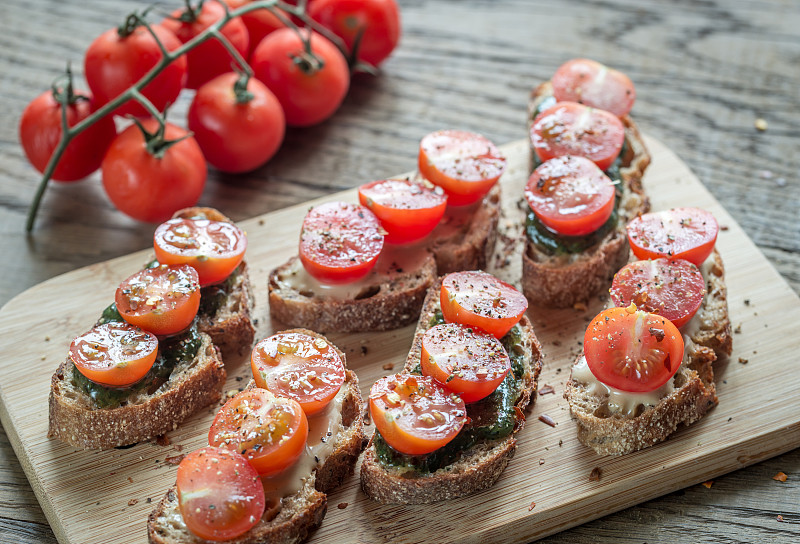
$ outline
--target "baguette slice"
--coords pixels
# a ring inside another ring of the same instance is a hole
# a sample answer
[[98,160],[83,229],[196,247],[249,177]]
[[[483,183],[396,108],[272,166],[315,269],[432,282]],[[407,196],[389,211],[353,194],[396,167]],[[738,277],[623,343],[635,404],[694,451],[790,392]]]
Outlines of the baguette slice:
[[[404,469],[383,466],[378,460],[373,439],[368,444],[361,464],[361,484],[364,491],[369,497],[382,503],[419,504],[428,503],[460,497],[493,486],[516,451],[516,435],[524,426],[524,419],[518,416],[513,432],[504,438],[484,441],[465,451],[457,461],[430,474],[423,474],[410,469]],[[527,316],[523,316],[519,324],[523,331],[522,335],[525,355],[524,388],[515,405],[521,411],[531,409],[535,401],[538,379],[542,365],[542,350]],[[441,278],[429,290],[406,363],[403,372],[410,372],[420,362],[422,337],[428,328],[436,311],[440,309],[439,298]]]
[[[524,293],[531,303],[542,306],[560,308],[570,307],[577,303],[583,303],[609,285],[614,273],[628,261],[629,247],[626,236],[625,225],[634,217],[649,210],[649,200],[644,193],[641,180],[645,170],[650,162],[650,156],[645,146],[637,127],[629,116],[621,118],[625,127],[625,138],[628,145],[620,170],[623,193],[618,209],[619,219],[616,228],[587,250],[578,254],[550,255],[537,248],[527,236],[523,256],[522,284]],[[528,122],[530,130],[538,105],[552,96],[552,85],[547,81],[534,90],[529,103]],[[533,170],[535,153],[532,143],[530,149],[530,166]]]
[[201,345],[194,359],[179,362],[166,382],[153,392],[143,391],[131,397],[130,401],[115,408],[97,408],[94,402],[71,381],[74,366],[70,358],[61,364],[52,377],[49,399],[49,426],[48,437],[57,438],[77,448],[86,449],[106,449],[133,444],[158,436],[174,429],[189,416],[201,408],[219,400],[226,375],[218,350],[208,335],[200,333]]
[[[327,493],[338,487],[353,470],[365,442],[363,430],[363,404],[356,374],[347,369],[345,381],[336,398],[340,403],[341,422],[332,437],[334,441],[331,453],[309,474],[303,477],[300,489],[289,495],[273,501],[257,524],[246,533],[227,542],[231,544],[282,543],[288,544],[304,541],[321,524],[327,508]],[[148,537],[151,544],[197,544],[209,542],[192,534],[186,527],[180,514],[177,490],[173,485],[148,517]],[[289,332],[300,332],[325,339],[322,335],[307,330],[297,329]],[[252,389],[256,385],[251,381],[247,387]],[[337,348],[344,362],[344,353]]]

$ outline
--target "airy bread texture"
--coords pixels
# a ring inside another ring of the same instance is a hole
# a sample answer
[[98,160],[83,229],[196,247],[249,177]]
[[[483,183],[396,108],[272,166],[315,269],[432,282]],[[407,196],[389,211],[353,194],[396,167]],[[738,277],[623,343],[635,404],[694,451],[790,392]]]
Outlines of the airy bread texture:
[[[625,127],[625,138],[628,145],[620,170],[623,193],[618,208],[619,219],[616,227],[597,243],[586,250],[577,254],[549,255],[535,246],[527,235],[523,256],[522,286],[524,294],[532,304],[548,307],[561,308],[570,307],[578,303],[583,303],[610,285],[614,273],[628,261],[629,247],[624,226],[636,216],[649,210],[649,200],[643,191],[641,179],[650,161],[650,156],[645,146],[637,127],[629,116],[621,118]],[[540,103],[552,96],[552,85],[547,81],[534,90],[529,103],[528,118],[529,130],[532,125],[536,110]],[[534,168],[535,151],[531,143],[530,150],[530,168]]]
[[[361,484],[364,491],[369,497],[382,503],[419,504],[428,503],[460,497],[492,486],[506,467],[516,449],[516,435],[524,426],[524,418],[517,417],[513,432],[504,438],[482,441],[463,453],[457,461],[431,473],[421,473],[414,470],[383,466],[378,459],[372,438],[366,448],[361,467]],[[520,413],[531,408],[535,402],[538,379],[542,364],[542,350],[527,316],[523,316],[519,324],[522,330],[524,361],[523,389],[515,404]],[[420,362],[422,337],[428,328],[436,311],[440,309],[439,299],[441,277],[428,291],[411,348],[403,372],[410,372]]]

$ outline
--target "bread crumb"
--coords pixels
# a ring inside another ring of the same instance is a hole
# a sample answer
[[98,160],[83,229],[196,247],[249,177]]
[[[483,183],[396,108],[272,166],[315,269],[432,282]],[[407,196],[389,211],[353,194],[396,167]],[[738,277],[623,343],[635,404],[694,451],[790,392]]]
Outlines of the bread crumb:
[[727,231],[729,230],[729,226],[725,225],[720,225],[720,230],[723,231]]
[[553,386],[548,384],[547,384],[540,388],[539,393],[540,396],[548,394],[554,394],[555,390]]
[[594,467],[591,472],[589,477],[589,481],[600,481],[602,478],[602,469],[599,467]]
[[50,337],[49,336],[45,336],[44,340],[47,342],[51,341],[50,340]]
[[129,505],[127,506],[133,506],[139,502],[138,499],[130,499],[127,504]]
[[368,348],[364,345],[363,344],[360,348],[361,354],[362,356],[366,356],[368,352]]
[[164,461],[166,464],[173,465],[179,465],[181,462],[186,456],[185,454],[181,454],[174,456],[166,457]]
[[541,414],[538,419],[544,423],[554,428],[557,424],[550,416],[546,414]]
[[574,309],[580,312],[586,312],[588,308],[586,304],[582,302],[576,302],[573,306]]
[[383,370],[391,371],[394,367],[393,363],[387,363],[382,366]]
[[545,459],[541,458],[539,460],[539,466],[541,466],[545,463]]
[[708,480],[710,481],[702,482],[704,483],[700,484],[709,489],[711,488],[714,482],[712,481],[714,480]]
[[339,509],[343,509],[347,508],[348,504],[347,502],[342,502],[337,505],[338,510]]
[[165,447],[170,445],[171,441],[170,440],[166,434],[163,434],[155,438],[155,443],[159,446]]
[[738,361],[741,364],[746,364],[750,361],[747,359],[739,356]]
[[786,482],[787,480],[787,476],[784,472],[779,472],[774,476],[771,479],[782,482]]
[[128,477],[127,479],[129,483],[133,483],[133,479],[132,477]]
[[777,515],[776,520],[779,522],[783,522],[784,520],[783,516],[781,515]]
[[736,334],[741,334],[741,330],[742,324],[740,323],[735,327],[733,332]]
[[528,508],[529,512],[533,510],[534,509],[536,505],[535,501],[532,501],[529,506]]
[[757,130],[762,132],[767,130],[768,126],[768,124],[766,120],[762,118],[757,118],[754,123],[754,125]]

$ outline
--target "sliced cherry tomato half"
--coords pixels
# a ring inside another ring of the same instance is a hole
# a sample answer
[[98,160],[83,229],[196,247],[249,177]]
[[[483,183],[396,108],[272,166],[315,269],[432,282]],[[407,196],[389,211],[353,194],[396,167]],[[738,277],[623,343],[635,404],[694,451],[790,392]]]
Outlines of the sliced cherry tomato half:
[[568,155],[547,160],[535,169],[526,186],[525,196],[532,210],[542,223],[556,232],[570,236],[579,236],[588,234],[597,230],[607,221],[613,212],[615,200],[615,189],[611,180],[591,161],[582,157]]
[[521,318],[529,305],[524,295],[511,285],[498,279],[489,273],[478,271],[453,272],[443,278],[440,294],[440,302],[443,316],[446,321],[476,327],[498,338],[502,338]]
[[701,305],[706,291],[704,278],[697,266],[683,259],[675,260],[661,258],[653,260],[641,260],[630,263],[624,267],[615,275],[610,292],[614,305],[625,308],[633,302],[639,309],[668,318],[676,327],[682,327],[695,315]]
[[408,243],[420,240],[432,232],[444,215],[448,199],[441,188],[437,187],[435,189],[413,181],[402,179],[392,179],[373,182],[360,186],[358,191],[360,203],[368,208],[377,216],[387,233],[384,241],[397,244]]
[[652,259],[663,257],[674,259],[684,259],[700,267],[713,250],[719,230],[718,222],[710,212],[696,208],[675,208],[669,210],[644,214],[631,220],[627,226],[628,239],[634,255],[640,259]]
[[319,205],[310,210],[304,219],[300,236],[299,257],[307,272],[321,282],[332,284],[348,283],[366,276],[373,268],[383,247],[384,239],[383,230],[377,217],[368,209],[362,206],[341,202],[332,202]]
[[241,453],[260,475],[265,476],[277,474],[291,465],[298,459],[304,450],[309,430],[307,418],[300,405],[294,400],[276,396],[264,389],[257,388],[239,393],[227,402],[220,410],[213,421],[208,437],[210,445],[224,448]]
[[153,334],[127,323],[119,322],[110,322],[99,325],[74,339],[70,346],[70,357],[76,368],[89,380],[102,385],[114,387],[122,387],[134,384],[144,377],[153,365],[157,357],[158,339]]
[[266,389],[279,396],[290,398],[298,402],[308,417],[323,410],[337,394],[345,379],[344,363],[337,349],[323,338],[300,332],[282,332],[260,341],[253,350],[251,356],[251,368],[257,386]]
[[568,101],[581,103],[591,107],[608,111],[619,117],[626,115],[632,108],[636,97],[635,88],[629,77],[620,71],[610,68],[596,61],[582,58],[568,61],[558,68],[551,80],[553,88],[553,94],[557,101]]
[[460,431],[466,420],[466,411],[464,401],[456,394],[446,389],[431,377],[406,374],[399,374],[381,378],[372,386],[369,397],[369,405],[371,418],[380,434],[389,445],[400,452],[413,455],[430,453],[450,442]]
[[539,114],[535,119],[531,129],[531,140],[536,153],[541,161],[567,155],[577,155],[591,160],[602,170],[608,169],[620,153],[625,135],[623,124],[615,115],[603,110],[592,108],[573,102],[559,102]]
[[132,275],[122,282],[116,291],[115,300],[118,311],[125,321],[160,336],[175,334],[187,328],[195,317],[199,308],[200,298],[200,290],[197,272],[189,265],[178,265],[170,266],[163,264],[156,267],[142,270]]
[[243,231],[233,223],[203,219],[189,219],[175,218],[167,221],[156,228],[154,236],[154,246],[156,257],[160,263],[171,264],[188,264],[197,271],[201,286],[217,283],[228,277],[243,259],[247,245],[247,239]]
[[424,375],[432,377],[448,389],[459,394],[465,403],[475,402],[494,392],[510,370],[510,358],[499,340],[493,336],[457,323],[448,323],[435,326],[425,332],[422,339],[421,368]]
[[188,529],[197,537],[215,541],[227,541],[243,534],[259,522],[264,512],[266,503],[264,489],[258,474],[241,454],[221,448],[206,447],[189,454],[181,461],[177,471],[177,491],[181,515]]
[[631,308],[608,308],[593,319],[584,336],[584,351],[588,366],[596,378],[608,386],[628,392],[649,392],[657,389],[666,383],[677,371],[683,358],[684,342],[680,332],[674,324],[664,317]]
[[423,177],[432,183],[443,188],[448,196],[448,205],[459,206],[475,203],[485,196],[499,179],[505,170],[506,159],[492,142],[481,135],[465,131],[451,130],[441,130],[427,135],[421,140],[418,161],[419,170]]

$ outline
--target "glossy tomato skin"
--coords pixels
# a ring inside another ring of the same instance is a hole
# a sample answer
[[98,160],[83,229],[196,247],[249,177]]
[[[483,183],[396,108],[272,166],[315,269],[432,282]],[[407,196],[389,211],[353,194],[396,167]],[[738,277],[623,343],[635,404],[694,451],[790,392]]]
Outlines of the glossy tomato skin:
[[255,76],[265,84],[276,96],[283,108],[287,125],[302,127],[318,124],[332,115],[342,103],[349,87],[349,73],[346,60],[335,46],[328,40],[316,32],[311,33],[310,40],[313,53],[323,61],[321,67],[305,53],[302,40],[294,30],[286,28],[272,32],[262,40],[253,53],[251,63]]
[[122,387],[132,385],[144,377],[155,362],[158,348],[158,340],[153,334],[127,323],[117,322],[110,322],[97,326],[73,340],[70,346],[70,357],[76,368],[88,379],[99,384],[112,387]]
[[[98,107],[112,100],[143,77],[163,57],[160,48],[146,28],[139,26],[129,36],[121,37],[116,29],[110,29],[97,38],[87,49],[84,62],[85,77],[94,97]],[[141,91],[160,112],[169,104],[174,103],[186,81],[187,63],[185,56],[181,56],[173,61],[152,81]],[[176,50],[182,44],[173,33],[160,25],[150,25],[168,51]],[[113,111],[117,115],[133,115],[141,117],[148,116],[149,112],[137,102],[130,100]]]
[[700,267],[713,250],[719,230],[718,222],[710,212],[697,208],[674,208],[674,209],[644,214],[631,220],[626,227],[629,242],[634,255],[640,259],[646,259],[664,257],[672,259],[684,259]]
[[251,367],[256,385],[268,390],[276,395],[293,399],[300,404],[308,417],[324,410],[337,394],[345,380],[345,372],[343,360],[336,348],[324,339],[301,332],[285,331],[269,337],[259,342],[254,348],[251,355]]
[[702,304],[706,290],[704,278],[697,266],[683,259],[670,260],[665,258],[631,262],[615,274],[610,292],[614,305],[625,308],[633,302],[638,309],[657,314],[668,319],[677,327],[682,327],[694,316]]
[[568,61],[559,67],[551,79],[555,99],[560,102],[564,101],[577,102],[592,107],[608,111],[619,117],[628,114],[632,108],[636,97],[635,88],[629,77],[620,71],[612,69],[594,60],[580,58]]
[[118,311],[125,321],[159,336],[173,335],[186,329],[191,323],[198,312],[200,300],[200,289],[197,272],[188,265],[167,266],[163,264],[156,267],[142,270],[125,279],[116,290],[115,301]]
[[[217,39],[211,38],[186,53],[187,63],[187,75],[186,88],[196,89],[205,83],[220,75],[231,71],[236,62],[232,55],[228,51]],[[186,12],[182,9],[174,11],[170,17],[163,20],[161,24],[166,28],[174,33],[181,43],[186,43],[202,32],[217,21],[224,17],[225,9],[221,4],[215,1],[207,1],[202,3],[202,8],[193,21],[181,21],[180,17]],[[247,29],[241,19],[235,18],[225,24],[220,31],[240,54],[246,60],[248,52],[249,40]]]
[[559,102],[537,115],[531,127],[531,141],[537,155],[541,161],[567,155],[577,155],[593,161],[602,170],[608,169],[620,153],[625,137],[624,126],[617,116],[604,110],[592,108],[573,102]]
[[[149,222],[162,222],[169,218],[175,211],[196,204],[202,192],[207,174],[206,164],[201,151],[193,137],[189,136],[168,148],[160,158],[148,153],[143,135],[137,126],[131,125],[114,139],[101,164],[103,184],[110,199],[120,211],[138,220]],[[176,140],[188,135],[184,129],[168,123],[164,134],[168,140]],[[148,132],[155,132],[158,124],[152,118],[141,122]]]
[[399,10],[395,0],[315,0],[308,6],[308,13],[311,17],[343,39],[351,54],[358,33],[364,28],[358,52],[358,60],[377,66],[387,58],[398,44],[401,33]]
[[570,236],[580,236],[590,234],[604,225],[613,212],[615,203],[615,189],[611,180],[590,160],[582,157],[568,155],[547,160],[536,168],[530,177],[525,189],[525,196],[532,210],[542,223],[556,232]]
[[[250,59],[255,49],[262,39],[273,31],[285,28],[284,23],[271,11],[265,8],[254,10],[240,16],[248,32],[249,40],[248,51],[246,59]],[[224,0],[231,10],[239,9],[257,0]],[[283,11],[273,7],[277,11],[281,12]],[[290,17],[287,13],[286,18]]]
[[440,303],[444,319],[448,322],[461,324],[478,328],[501,339],[521,318],[527,309],[528,303],[526,297],[511,285],[483,271],[452,272],[443,278],[440,294]]
[[201,538],[216,541],[230,540],[245,533],[259,522],[264,512],[266,503],[264,489],[258,474],[241,454],[221,448],[206,447],[189,454],[181,461],[177,471],[176,485],[181,516],[187,527],[193,534]]
[[587,363],[593,375],[606,385],[626,392],[646,392],[653,391],[664,385],[673,376],[680,366],[684,353],[684,340],[678,328],[666,318],[632,308],[613,308],[605,310],[593,319],[586,331],[584,339],[584,351]]
[[458,433],[466,422],[466,411],[464,402],[458,395],[447,390],[431,377],[406,374],[399,374],[381,378],[373,384],[369,396],[369,407],[372,420],[380,434],[389,445],[401,453],[416,455],[429,453],[449,443]]
[[[19,133],[20,141],[26,156],[36,170],[43,173],[48,163],[60,141],[62,133],[62,119],[61,106],[50,90],[40,95],[28,104],[20,117]],[[83,131],[70,142],[51,176],[53,180],[67,182],[81,179],[91,174],[99,168],[105,151],[116,135],[116,129],[112,116],[107,116],[100,119],[93,125]],[[93,103],[90,96],[77,90],[76,94],[87,96],[87,99],[80,99],[67,107],[67,125],[72,127],[93,113]]]
[[218,76],[200,87],[195,95],[188,112],[188,127],[193,133],[207,161],[219,170],[231,173],[239,173],[251,171],[266,163],[278,150],[283,140],[285,131],[285,118],[280,104],[272,92],[258,80],[250,79],[247,88],[253,96],[249,101],[242,103],[237,102],[234,84],[239,77],[235,72]]
[[372,212],[362,206],[341,202],[329,202],[317,206],[308,212],[303,222],[299,246],[299,257],[306,271],[320,282],[332,284],[340,284],[355,281],[364,277],[373,269],[383,247],[384,239],[379,221]]
[[416,182],[405,179],[392,179],[376,181],[360,186],[358,191],[360,203],[372,211],[378,218],[386,232],[385,241],[389,243],[404,244],[421,240],[433,231],[444,215],[447,205],[447,197],[441,188],[432,188]]
[[447,389],[457,393],[465,403],[471,403],[482,399],[495,391],[510,370],[510,359],[503,346],[497,338],[478,330],[455,323],[449,323],[434,326],[425,332],[422,339],[421,364],[422,373],[433,378]]
[[309,431],[307,418],[300,405],[295,401],[287,398],[277,397],[265,389],[255,388],[241,392],[228,401],[219,411],[213,422],[208,435],[210,445],[224,448],[241,453],[261,476],[269,476],[279,473],[294,463],[301,455],[305,447]]
[[174,218],[167,221],[157,227],[154,234],[154,248],[156,257],[160,263],[173,265],[188,264],[197,271],[200,285],[205,286],[221,282],[229,276],[243,260],[247,245],[246,235],[239,227],[232,223],[203,219]]

